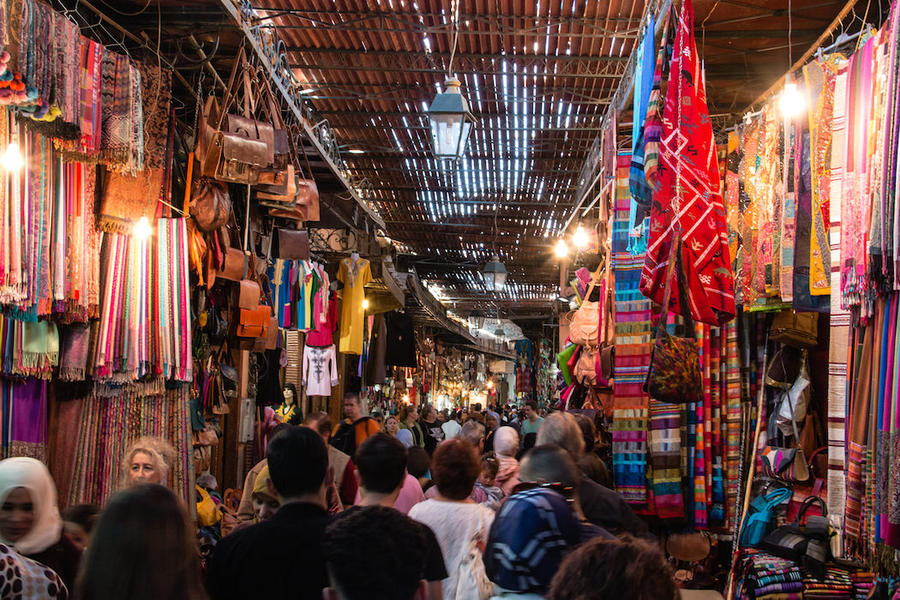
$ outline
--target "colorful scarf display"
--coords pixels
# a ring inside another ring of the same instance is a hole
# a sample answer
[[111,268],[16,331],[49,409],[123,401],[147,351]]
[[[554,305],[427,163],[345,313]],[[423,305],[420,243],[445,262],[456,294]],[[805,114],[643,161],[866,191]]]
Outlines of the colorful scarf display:
[[155,236],[146,240],[112,233],[105,236],[102,257],[106,268],[103,279],[101,312],[94,355],[92,359],[94,377],[102,381],[120,383],[159,377],[181,381],[192,381],[190,309],[187,257],[187,233],[184,219],[158,219]]
[[94,227],[92,204],[94,193],[94,170],[80,163],[64,162],[47,138],[17,125],[5,108],[0,119],[0,137],[7,143],[18,139],[26,158],[25,167],[17,174],[3,173],[4,185],[0,186],[0,303],[11,307],[21,319],[32,320],[54,314],[63,322],[84,322],[98,315],[99,274],[98,235]]
[[101,506],[111,493],[120,487],[122,476],[120,465],[127,447],[134,440],[142,436],[157,436],[172,444],[177,453],[175,464],[170,465],[170,479],[175,491],[184,498],[193,498],[189,475],[190,427],[188,408],[190,397],[190,386],[183,385],[152,395],[141,395],[126,387],[110,397],[94,394],[76,402],[82,403],[78,425],[77,458],[70,470],[73,474],[67,497],[68,504],[93,503]]
[[[686,290],[691,312],[696,320],[715,325],[723,324],[735,316],[734,283],[728,249],[728,243],[715,145],[706,102],[705,85],[693,37],[693,4],[687,0],[683,4],[678,23],[666,97],[659,160],[659,187],[654,193],[651,210],[648,248],[639,289],[644,295],[660,304],[664,294],[666,259],[675,228],[682,232]],[[675,311],[681,313],[687,308],[676,306]]]
[[612,268],[615,274],[615,337],[616,341],[614,401],[614,410],[612,430],[614,478],[616,489],[628,503],[643,507],[648,503],[647,482],[647,429],[649,398],[642,390],[650,360],[651,316],[650,302],[641,295],[638,286],[643,255],[632,256],[628,249],[628,231],[631,200],[628,188],[628,177],[631,160],[629,155],[622,153],[618,156],[614,223]]

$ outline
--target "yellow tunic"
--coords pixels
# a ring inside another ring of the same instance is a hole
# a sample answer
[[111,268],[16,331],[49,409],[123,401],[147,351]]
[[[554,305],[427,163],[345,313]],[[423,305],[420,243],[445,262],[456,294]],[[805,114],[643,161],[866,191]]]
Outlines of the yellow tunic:
[[342,306],[341,310],[339,352],[347,354],[361,355],[363,347],[364,315],[363,301],[365,297],[364,287],[371,279],[370,261],[360,258],[355,261],[351,258],[346,258],[341,261],[337,278],[345,285],[342,291]]

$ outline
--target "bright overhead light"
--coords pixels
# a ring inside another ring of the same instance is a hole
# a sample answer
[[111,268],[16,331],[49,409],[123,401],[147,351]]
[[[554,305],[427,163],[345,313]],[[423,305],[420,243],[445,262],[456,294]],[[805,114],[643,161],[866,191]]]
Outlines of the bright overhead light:
[[561,259],[567,257],[569,253],[569,248],[564,239],[559,239],[554,248],[554,253],[556,257]]
[[361,149],[352,149],[348,150],[349,155],[350,154],[360,155],[365,153],[365,151]]
[[804,96],[800,91],[797,84],[793,81],[792,77],[788,74],[779,102],[782,113],[785,118],[793,118],[803,113],[806,108],[806,100]]
[[589,243],[589,238],[587,233],[585,229],[582,224],[579,224],[573,236],[573,244],[578,248],[585,248]]
[[152,234],[152,230],[148,218],[144,215],[135,224],[133,230],[133,235],[139,240],[145,240]]
[[5,170],[13,172],[21,170],[24,165],[24,160],[20,149],[18,143],[12,141],[6,148],[3,154],[0,158],[0,163]]
[[369,308],[369,300],[366,298],[365,297],[362,301],[362,308],[365,310]]

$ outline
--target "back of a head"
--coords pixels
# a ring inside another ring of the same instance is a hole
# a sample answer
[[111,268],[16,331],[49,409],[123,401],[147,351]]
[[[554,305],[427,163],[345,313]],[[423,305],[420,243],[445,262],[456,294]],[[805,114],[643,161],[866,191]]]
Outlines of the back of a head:
[[434,453],[431,466],[432,478],[441,495],[451,500],[464,500],[471,494],[480,471],[480,461],[475,447],[464,440],[456,438],[439,443]]
[[484,437],[485,430],[483,425],[473,420],[468,420],[462,427],[458,436],[457,437],[466,441],[476,447]]
[[184,511],[175,495],[166,487],[154,484],[139,484],[114,494],[110,499],[96,524],[78,576],[75,597],[84,600],[105,600],[109,598],[128,598],[134,600],[157,600],[161,598],[180,600],[198,600],[205,597],[199,575],[199,564],[195,542]]
[[563,496],[549,489],[537,488],[514,494],[503,503],[492,525],[484,555],[485,568],[489,578],[500,587],[513,592],[532,592],[541,594],[546,591],[563,558],[580,540],[581,530],[578,518]]
[[567,451],[556,445],[543,445],[534,447],[525,454],[521,461],[519,471],[519,479],[522,481],[547,483],[552,482],[557,482],[576,489],[580,478],[580,473],[576,464]]
[[326,435],[331,433],[332,425],[330,417],[327,412],[321,411],[308,413],[304,421],[303,425],[313,429],[322,435]]
[[330,578],[341,600],[413,600],[424,574],[426,549],[426,541],[421,527],[409,518],[394,509],[378,506],[353,508],[334,520],[325,533],[324,551]]
[[321,436],[309,427],[292,427],[281,432],[270,441],[267,448],[267,461],[273,485],[279,492],[282,499],[288,499],[318,492],[325,478],[328,465],[327,449]]
[[429,472],[431,459],[426,450],[417,446],[412,446],[407,449],[408,454],[407,459],[407,470],[409,474],[417,478],[423,477]]
[[395,438],[385,433],[378,433],[366,439],[359,447],[354,457],[354,462],[358,468],[362,484],[368,491],[383,494],[389,494],[398,488],[402,484],[405,477],[407,466],[407,451],[403,444]]
[[672,600],[678,597],[671,570],[659,549],[645,541],[636,539],[614,540],[596,538],[575,549],[563,562],[553,579],[547,596],[547,600]]
[[504,426],[497,429],[494,435],[494,451],[501,456],[515,456],[519,448],[519,438],[518,434],[514,428],[508,426]]
[[595,443],[596,429],[592,420],[588,416],[578,413],[574,415],[577,423],[581,431],[585,446],[584,447],[584,452],[589,452],[593,450]]
[[584,444],[581,431],[573,415],[565,412],[557,412],[547,416],[541,424],[537,436],[536,445],[556,445],[568,451],[575,460],[579,459],[583,452]]

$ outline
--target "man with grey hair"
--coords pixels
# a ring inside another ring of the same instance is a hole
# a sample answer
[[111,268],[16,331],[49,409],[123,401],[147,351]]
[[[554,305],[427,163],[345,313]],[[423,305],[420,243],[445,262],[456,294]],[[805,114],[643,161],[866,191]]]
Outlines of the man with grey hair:
[[[578,494],[585,517],[591,522],[615,534],[627,533],[639,537],[652,538],[645,523],[635,515],[632,509],[619,494],[600,485],[581,474]],[[570,413],[558,412],[547,416],[541,424],[537,437],[537,445],[554,445],[565,449],[576,463],[582,456],[584,449],[584,442],[580,428],[574,416]]]
[[474,420],[468,420],[462,427],[458,436],[460,438],[470,443],[478,449],[479,456],[483,453],[484,447],[485,428],[482,424]]

